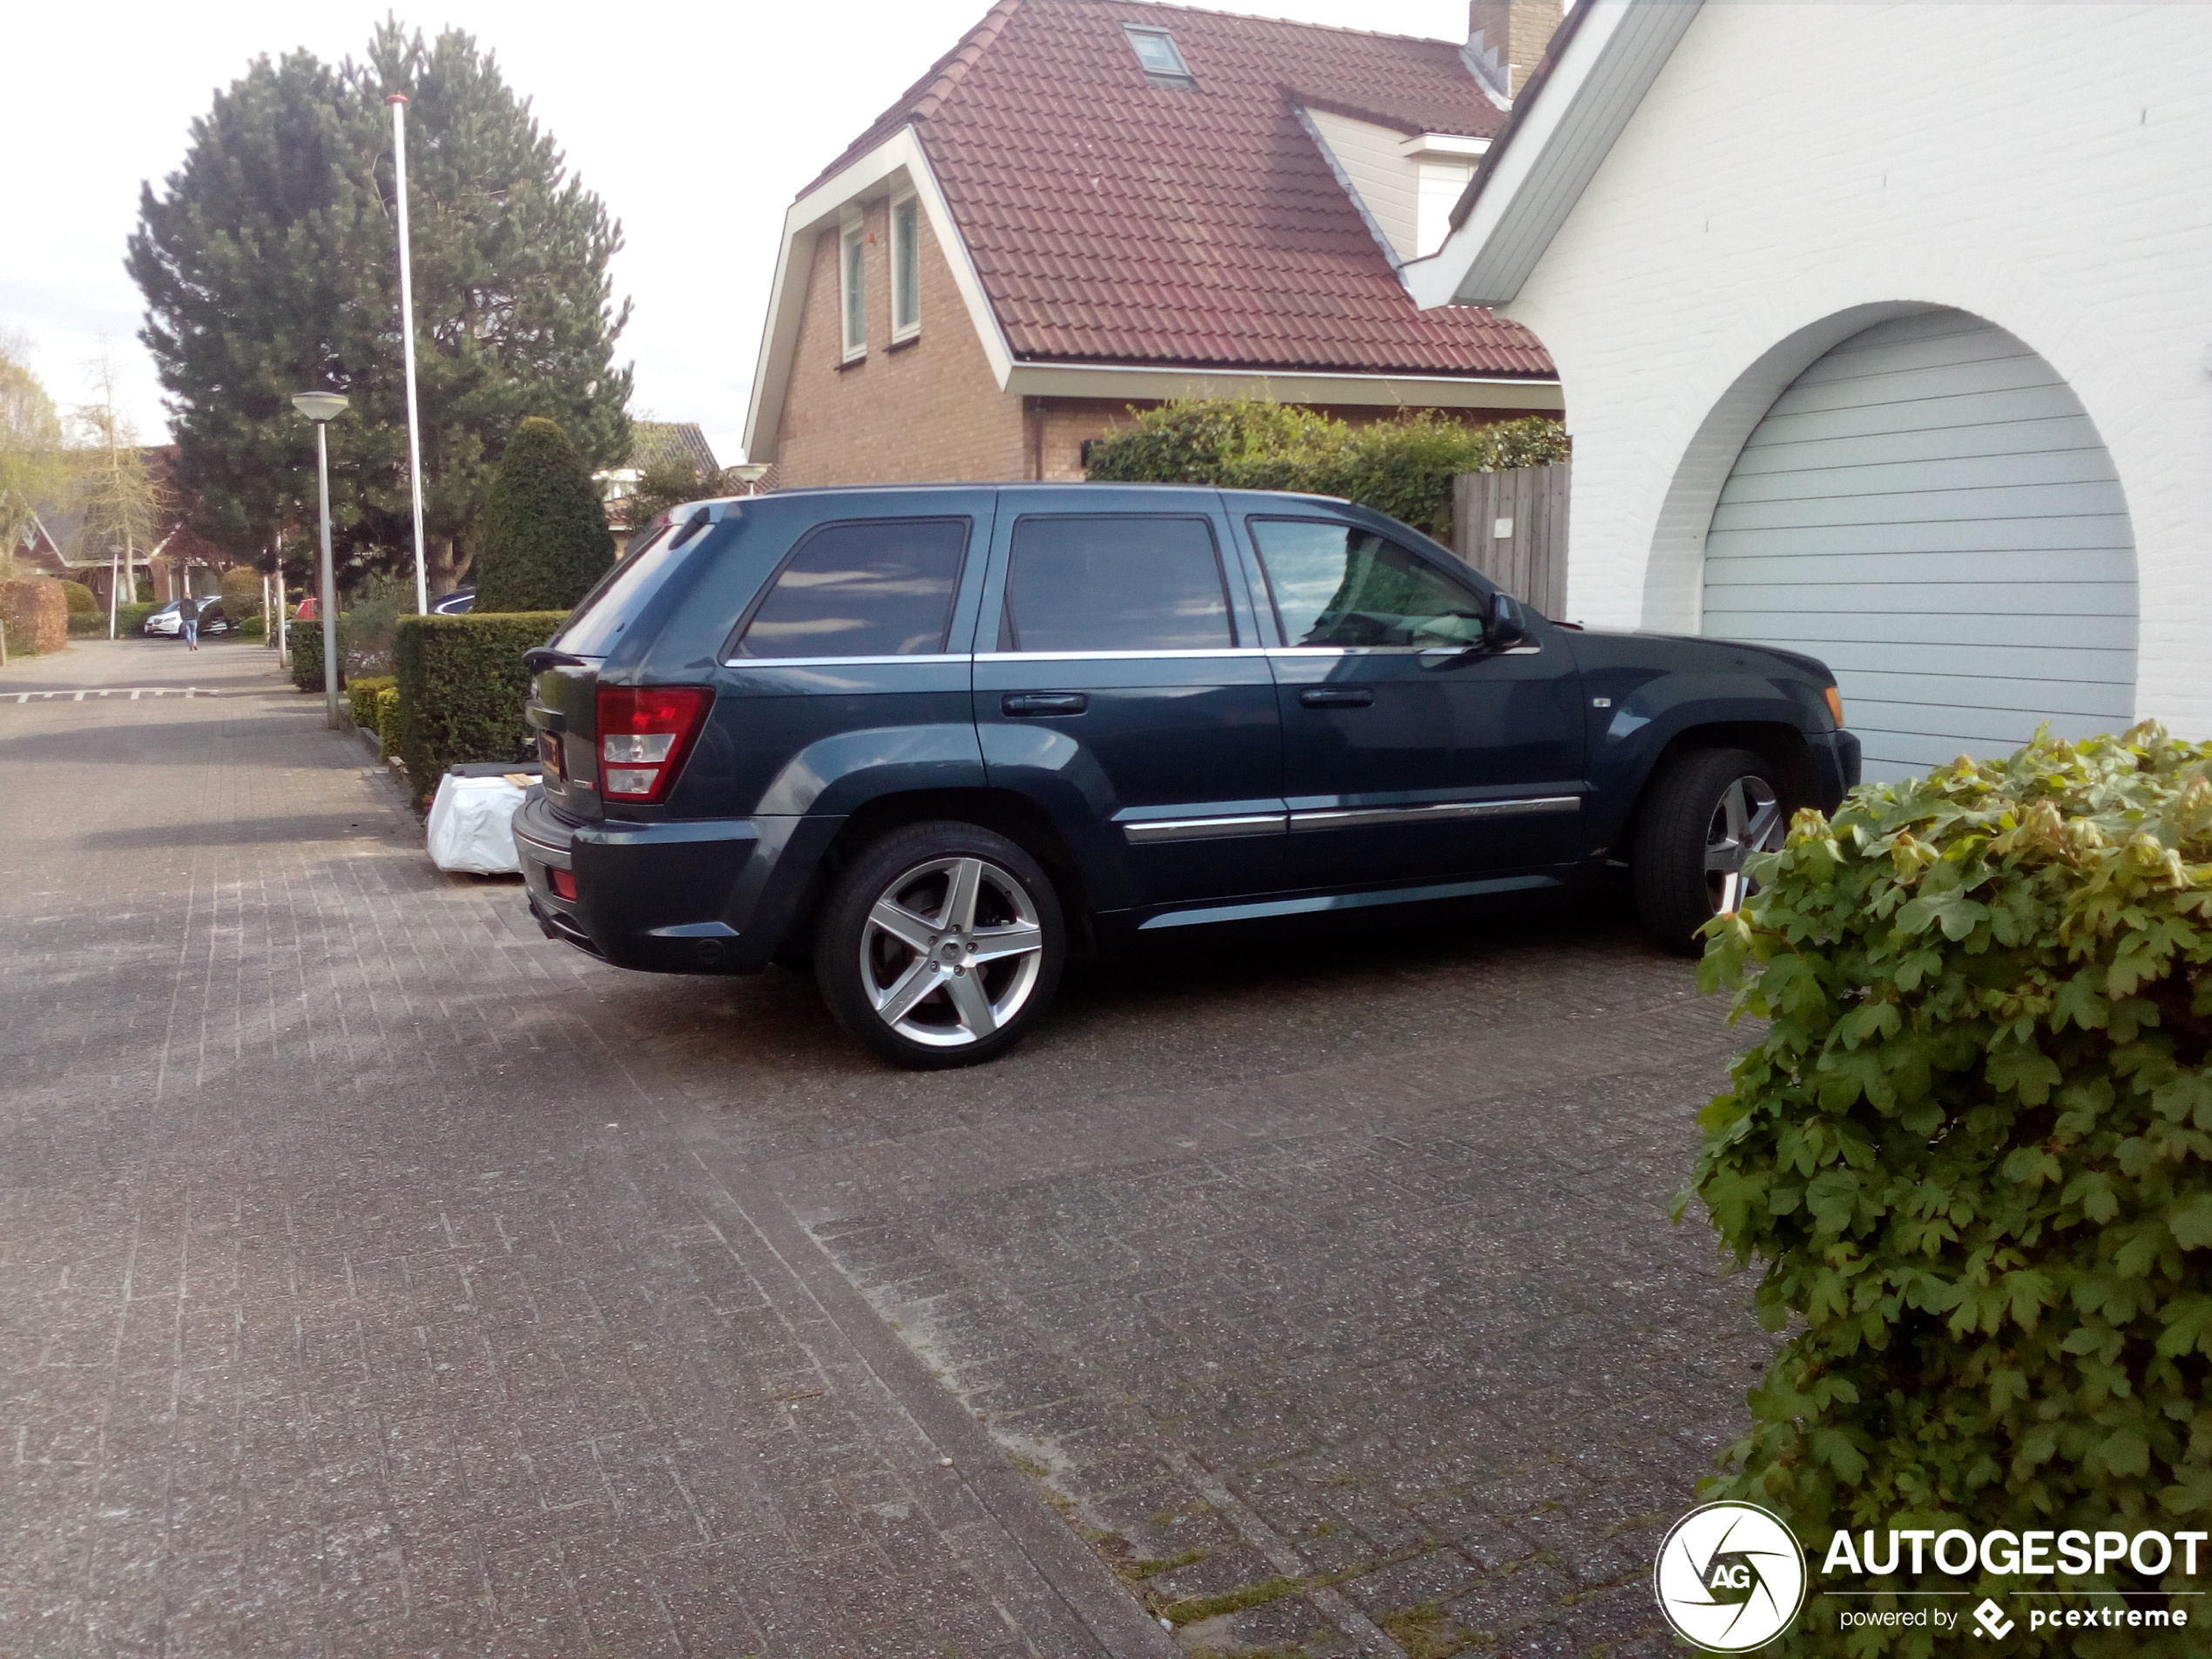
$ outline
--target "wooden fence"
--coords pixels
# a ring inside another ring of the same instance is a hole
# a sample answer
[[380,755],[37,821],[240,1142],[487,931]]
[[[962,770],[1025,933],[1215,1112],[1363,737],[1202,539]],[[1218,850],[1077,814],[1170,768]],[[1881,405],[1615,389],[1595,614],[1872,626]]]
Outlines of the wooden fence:
[[1453,481],[1453,549],[1462,559],[1510,594],[1528,603],[1548,618],[1561,617],[1566,597],[1570,461],[1553,464],[1499,472],[1458,475]]

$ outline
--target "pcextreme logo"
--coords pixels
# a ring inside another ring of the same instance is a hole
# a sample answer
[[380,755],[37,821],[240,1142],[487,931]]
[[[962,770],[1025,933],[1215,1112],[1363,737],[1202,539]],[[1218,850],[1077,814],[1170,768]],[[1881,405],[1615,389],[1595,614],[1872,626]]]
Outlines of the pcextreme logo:
[[1675,1524],[1662,1542],[1654,1574],[1655,1592],[1661,1609],[1676,1632],[1703,1651],[1742,1654],[1764,1646],[1786,1630],[1804,1602],[1808,1578],[1804,1552],[1786,1524],[1770,1511],[1754,1504],[1728,1500],[1696,1507]]

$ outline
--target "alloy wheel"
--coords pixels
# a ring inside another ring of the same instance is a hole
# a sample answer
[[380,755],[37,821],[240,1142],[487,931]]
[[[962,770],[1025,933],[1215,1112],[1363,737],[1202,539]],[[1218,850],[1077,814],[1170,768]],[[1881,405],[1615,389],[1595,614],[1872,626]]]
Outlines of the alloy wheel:
[[1776,850],[1782,843],[1784,827],[1781,806],[1771,786],[1759,775],[1743,775],[1731,781],[1723,790],[1709,822],[1705,844],[1706,883],[1715,914],[1733,914],[1755,887],[1743,874],[1743,863],[1751,854]]
[[891,880],[870,907],[859,947],[861,986],[878,1019],[909,1041],[942,1049],[966,1046],[988,1037],[1017,1016],[1035,989],[1043,959],[1044,934],[1035,905],[1021,882],[1008,871],[979,856],[957,856],[926,860]]

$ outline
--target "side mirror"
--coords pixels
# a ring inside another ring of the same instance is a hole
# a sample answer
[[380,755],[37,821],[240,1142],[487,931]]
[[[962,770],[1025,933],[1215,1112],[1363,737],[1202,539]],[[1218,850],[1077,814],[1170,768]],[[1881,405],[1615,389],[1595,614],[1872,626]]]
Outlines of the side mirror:
[[1501,591],[1495,596],[1492,614],[1486,632],[1485,649],[1489,651],[1504,651],[1525,643],[1529,637],[1525,617],[1516,601]]

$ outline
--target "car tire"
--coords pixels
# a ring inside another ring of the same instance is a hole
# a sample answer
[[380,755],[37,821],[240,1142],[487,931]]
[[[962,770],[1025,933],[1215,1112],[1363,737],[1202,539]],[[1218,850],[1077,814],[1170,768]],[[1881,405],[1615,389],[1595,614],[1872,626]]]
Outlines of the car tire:
[[1652,783],[1639,819],[1630,860],[1638,922],[1654,943],[1675,954],[1696,956],[1703,947],[1697,931],[1715,915],[1735,910],[1749,890],[1740,873],[1745,856],[1780,846],[1791,811],[1777,767],[1757,753],[1737,749],[1695,750],[1672,759]]
[[1043,1015],[1057,988],[1067,954],[1067,934],[1058,894],[1037,861],[1012,840],[974,824],[931,820],[890,832],[867,846],[836,878],[823,907],[813,949],[817,982],[831,1013],[847,1031],[893,1063],[912,1069],[948,1069],[992,1060],[1021,1041]]

